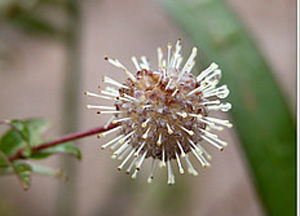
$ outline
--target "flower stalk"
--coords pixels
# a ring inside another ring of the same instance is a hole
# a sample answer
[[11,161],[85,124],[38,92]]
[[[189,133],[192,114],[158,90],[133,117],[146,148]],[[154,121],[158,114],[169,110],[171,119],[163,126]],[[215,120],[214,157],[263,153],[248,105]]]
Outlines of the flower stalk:
[[[30,150],[33,152],[42,151],[40,150],[46,149],[50,147],[56,146],[56,145],[71,141],[77,140],[82,138],[100,133],[110,130],[118,126],[120,124],[111,124],[107,126],[102,126],[90,129],[86,131],[72,133],[64,136],[55,140],[47,142],[37,146],[34,147]],[[25,150],[25,148],[21,148],[14,154],[8,158],[10,162],[18,159],[24,159],[23,154],[23,153]]]

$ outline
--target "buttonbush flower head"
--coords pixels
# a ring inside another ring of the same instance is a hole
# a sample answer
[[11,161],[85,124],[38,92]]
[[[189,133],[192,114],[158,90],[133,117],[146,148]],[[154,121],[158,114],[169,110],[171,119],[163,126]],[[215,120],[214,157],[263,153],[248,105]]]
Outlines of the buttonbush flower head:
[[119,68],[128,76],[128,80],[118,81],[107,76],[103,76],[103,83],[108,85],[97,93],[86,92],[86,95],[112,101],[113,106],[87,105],[88,109],[96,109],[99,114],[107,114],[112,115],[107,124],[118,124],[118,126],[100,134],[99,137],[116,134],[110,141],[102,145],[103,149],[109,148],[114,151],[111,158],[121,160],[118,170],[126,169],[126,173],[131,174],[132,178],[136,177],[146,159],[152,159],[148,183],[152,182],[158,161],[160,167],[166,167],[168,175],[168,184],[175,184],[174,167],[175,163],[180,174],[187,172],[195,176],[199,174],[189,159],[194,156],[202,167],[209,167],[211,158],[205,147],[211,145],[221,151],[228,144],[219,138],[213,131],[221,131],[225,127],[231,128],[232,124],[228,121],[212,117],[217,110],[225,112],[231,109],[231,103],[220,101],[229,95],[229,91],[226,85],[217,86],[222,75],[217,63],[213,63],[196,77],[191,73],[197,53],[197,47],[193,48],[191,54],[184,64],[181,54],[181,42],[179,38],[172,52],[172,46],[169,42],[165,59],[162,48],[157,48],[158,68],[152,68],[146,57],[142,56],[139,61],[135,56],[131,58],[136,70],[131,73],[119,60],[105,57],[108,62]]

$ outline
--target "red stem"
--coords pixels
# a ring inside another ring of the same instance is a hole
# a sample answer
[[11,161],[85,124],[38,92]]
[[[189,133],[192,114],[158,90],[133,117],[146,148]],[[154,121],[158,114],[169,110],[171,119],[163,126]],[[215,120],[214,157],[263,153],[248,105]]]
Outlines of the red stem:
[[[93,135],[96,134],[107,131],[114,128],[118,126],[118,124],[110,124],[109,126],[105,127],[102,126],[94,128],[91,129],[86,131],[69,134],[58,139],[48,142],[42,144],[38,146],[31,148],[32,152],[36,152],[53,146],[70,141]],[[19,150],[13,155],[8,158],[10,162],[11,161],[18,159],[22,159],[23,157],[23,155],[22,155],[25,149],[26,148],[22,148]]]

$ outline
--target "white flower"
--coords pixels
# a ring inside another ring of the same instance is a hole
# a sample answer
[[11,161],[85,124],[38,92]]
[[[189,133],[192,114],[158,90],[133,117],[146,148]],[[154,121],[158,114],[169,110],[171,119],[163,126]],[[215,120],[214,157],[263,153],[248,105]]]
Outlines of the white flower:
[[191,55],[182,67],[181,44],[179,38],[172,53],[172,44],[169,43],[167,49],[167,58],[163,59],[163,52],[161,48],[157,48],[158,56],[158,69],[151,68],[146,56],[142,56],[140,62],[134,57],[131,57],[137,72],[133,74],[121,63],[116,59],[105,58],[108,62],[124,71],[128,77],[127,81],[119,82],[104,75],[103,82],[108,86],[97,93],[86,92],[86,95],[109,100],[113,102],[113,106],[86,105],[90,109],[97,109],[99,114],[113,114],[107,124],[118,124],[118,126],[99,135],[100,137],[115,133],[119,134],[101,147],[104,149],[109,148],[114,151],[111,158],[123,161],[118,167],[120,171],[127,165],[127,174],[132,173],[132,179],[136,177],[145,159],[152,158],[152,163],[148,183],[152,182],[157,161],[160,161],[160,167],[167,167],[168,175],[168,184],[175,184],[175,179],[171,164],[172,159],[177,163],[179,173],[183,174],[186,168],[189,173],[196,176],[198,173],[188,158],[191,155],[195,156],[203,167],[210,167],[211,155],[205,150],[204,145],[208,143],[221,151],[228,144],[212,132],[222,130],[223,126],[231,128],[232,124],[227,120],[218,119],[210,115],[217,111],[227,112],[231,107],[231,103],[223,103],[219,100],[228,97],[229,91],[226,85],[217,86],[221,77],[221,72],[217,64],[213,63],[196,77],[191,73],[197,53],[197,48],[193,47]]

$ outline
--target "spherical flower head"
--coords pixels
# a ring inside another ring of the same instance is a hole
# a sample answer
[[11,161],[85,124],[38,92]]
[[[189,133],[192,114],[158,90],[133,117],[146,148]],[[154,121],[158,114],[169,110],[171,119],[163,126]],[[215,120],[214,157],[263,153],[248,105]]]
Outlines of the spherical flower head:
[[167,167],[168,175],[168,184],[175,184],[175,178],[172,168],[171,161],[175,161],[181,174],[185,172],[184,166],[191,175],[199,175],[189,159],[189,155],[195,156],[203,167],[210,167],[211,155],[205,149],[202,143],[207,143],[222,151],[227,143],[219,138],[213,131],[220,131],[224,127],[233,127],[229,121],[216,118],[210,115],[217,111],[225,112],[231,109],[231,103],[222,103],[219,99],[224,99],[230,94],[226,85],[218,86],[222,74],[217,64],[213,63],[196,77],[191,73],[197,53],[197,48],[193,48],[190,56],[182,67],[181,64],[183,59],[181,55],[181,42],[179,38],[172,53],[172,44],[167,45],[167,58],[163,59],[163,52],[161,48],[157,48],[158,56],[158,69],[152,69],[146,57],[142,56],[140,62],[134,57],[131,57],[137,72],[132,73],[116,59],[105,58],[108,62],[121,69],[127,74],[128,79],[121,83],[106,76],[103,77],[103,82],[109,86],[97,93],[86,92],[87,95],[113,101],[113,106],[88,105],[87,108],[98,110],[98,114],[109,114],[113,115],[106,124],[118,124],[118,126],[99,135],[99,138],[116,132],[117,136],[102,146],[103,149],[110,147],[113,152],[112,158],[122,160],[117,170],[122,170],[126,165],[128,174],[132,173],[132,179],[136,177],[145,159],[151,158],[152,162],[148,182],[152,182],[157,161],[160,161],[160,167]]

